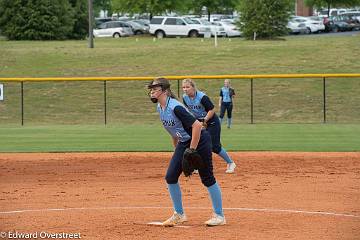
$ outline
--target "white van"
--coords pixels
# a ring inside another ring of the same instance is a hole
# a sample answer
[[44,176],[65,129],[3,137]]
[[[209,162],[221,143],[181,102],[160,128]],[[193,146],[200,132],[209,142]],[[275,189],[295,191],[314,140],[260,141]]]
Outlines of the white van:
[[116,38],[133,35],[134,34],[131,26],[128,24],[124,22],[120,21],[108,21],[110,22],[105,22],[99,25],[97,28],[93,29],[93,30],[94,37],[112,37]]

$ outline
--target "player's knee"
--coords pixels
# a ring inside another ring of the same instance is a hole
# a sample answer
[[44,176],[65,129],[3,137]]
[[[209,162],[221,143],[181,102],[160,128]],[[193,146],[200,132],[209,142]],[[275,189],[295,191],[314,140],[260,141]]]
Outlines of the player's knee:
[[216,183],[215,177],[212,175],[210,176],[202,177],[201,180],[202,184],[207,187],[209,187]]
[[219,154],[222,148],[221,149],[221,145],[213,145],[212,148],[212,152],[217,153],[215,154]]
[[169,174],[168,173],[165,177],[166,183],[169,184],[176,184],[178,182],[178,178],[173,176]]

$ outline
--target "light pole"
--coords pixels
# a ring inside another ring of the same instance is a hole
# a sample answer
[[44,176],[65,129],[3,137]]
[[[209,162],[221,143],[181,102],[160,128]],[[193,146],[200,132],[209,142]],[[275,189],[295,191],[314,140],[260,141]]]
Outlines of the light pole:
[[89,43],[89,48],[94,48],[93,35],[93,2],[92,0],[88,0],[88,12],[89,32],[88,36],[89,34],[89,38],[88,45]]

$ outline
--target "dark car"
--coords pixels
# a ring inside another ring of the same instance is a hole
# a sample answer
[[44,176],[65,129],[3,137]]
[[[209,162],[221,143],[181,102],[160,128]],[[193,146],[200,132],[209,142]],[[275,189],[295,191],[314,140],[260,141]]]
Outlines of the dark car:
[[150,20],[144,19],[134,19],[136,20],[131,20],[145,26],[150,27]]
[[135,21],[132,20],[130,21],[125,22],[130,25],[132,28],[135,35],[138,35],[145,34],[149,33],[149,26],[146,26],[139,23]]
[[346,22],[351,26],[352,30],[359,30],[360,28],[360,23],[359,18],[358,20],[356,16],[355,16],[343,14],[343,15],[336,16]]
[[353,30],[353,26],[347,22],[345,18],[340,16],[332,16],[327,24],[327,29],[328,27],[329,31],[335,32],[346,31],[351,31]]
[[103,23],[111,21],[113,21],[112,18],[95,18],[95,26],[98,27]]

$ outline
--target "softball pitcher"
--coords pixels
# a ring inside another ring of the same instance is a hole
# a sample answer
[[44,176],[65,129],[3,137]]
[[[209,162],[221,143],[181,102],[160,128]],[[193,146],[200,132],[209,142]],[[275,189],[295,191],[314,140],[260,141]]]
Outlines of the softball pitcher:
[[186,106],[195,116],[203,125],[209,132],[211,136],[212,144],[212,151],[220,156],[227,164],[226,173],[233,173],[236,167],[236,165],[222,146],[220,140],[221,129],[221,125],[219,119],[216,114],[214,110],[214,106],[209,97],[202,92],[197,90],[195,82],[191,79],[184,79],[182,83],[182,87],[184,92],[183,101]]
[[202,124],[179,102],[171,91],[169,81],[164,78],[157,78],[151,82],[148,86],[150,90],[149,95],[153,103],[157,103],[157,110],[159,113],[161,121],[164,127],[172,137],[175,150],[169,164],[165,178],[167,183],[168,188],[175,212],[170,218],[163,222],[163,226],[173,226],[187,221],[182,204],[182,195],[178,179],[182,172],[182,161],[184,152],[188,151],[197,152],[205,163],[206,167],[199,169],[199,173],[202,183],[207,189],[211,200],[214,213],[212,217],[204,223],[208,226],[216,226],[226,224],[222,206],[222,196],[220,188],[214,176],[213,171],[211,145],[211,138],[207,131],[202,129]]

